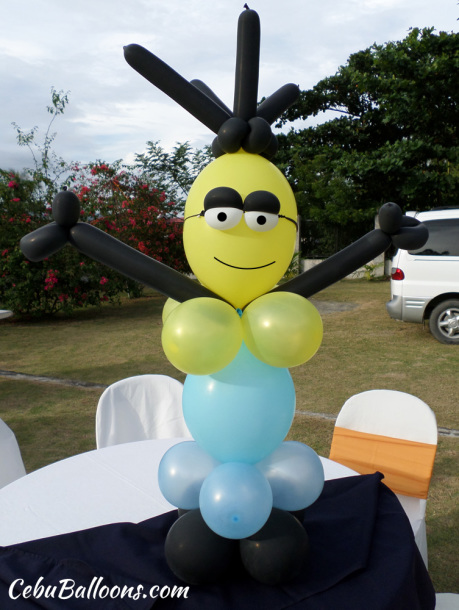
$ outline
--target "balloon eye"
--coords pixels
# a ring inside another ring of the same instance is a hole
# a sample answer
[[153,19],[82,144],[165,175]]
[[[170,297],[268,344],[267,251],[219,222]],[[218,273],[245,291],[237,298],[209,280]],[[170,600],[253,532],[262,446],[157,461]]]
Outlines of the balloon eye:
[[205,220],[210,227],[220,230],[227,230],[235,227],[240,221],[243,213],[241,209],[229,207],[224,207],[218,208],[217,207],[206,210],[204,216]]
[[277,225],[278,221],[278,216],[279,215],[265,212],[250,211],[246,211],[245,214],[245,220],[248,227],[253,230],[260,232],[264,232],[268,231],[272,229]]

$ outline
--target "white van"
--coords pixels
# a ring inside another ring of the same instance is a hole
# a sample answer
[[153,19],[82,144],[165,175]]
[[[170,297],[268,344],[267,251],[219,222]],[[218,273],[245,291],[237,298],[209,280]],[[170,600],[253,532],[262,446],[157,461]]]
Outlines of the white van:
[[439,342],[459,345],[459,209],[439,209],[430,211],[410,214],[425,224],[429,231],[429,239],[421,249],[408,251],[398,250],[392,260],[391,279],[391,299],[386,306],[389,314],[392,318],[404,321],[421,323],[428,320],[431,333]]

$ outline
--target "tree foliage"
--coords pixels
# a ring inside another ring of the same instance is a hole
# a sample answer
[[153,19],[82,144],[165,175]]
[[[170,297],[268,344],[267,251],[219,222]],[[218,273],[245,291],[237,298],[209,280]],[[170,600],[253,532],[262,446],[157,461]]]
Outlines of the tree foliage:
[[[404,40],[371,47],[350,56],[348,62],[333,76],[323,79],[311,90],[302,92],[300,101],[283,116],[283,123],[315,116],[324,111],[332,111],[340,115],[317,126],[299,130],[291,129],[287,135],[280,137],[279,165],[286,173],[296,194],[306,230],[312,224],[315,228],[306,247],[309,253],[328,254],[345,245],[370,228],[378,208],[386,201],[396,201],[405,210],[420,210],[443,206],[457,206],[458,168],[458,144],[457,137],[459,86],[457,76],[459,65],[459,34],[435,33],[433,29],[412,29]],[[317,252],[317,239],[322,241]]]
[[58,133],[52,131],[53,124],[58,117],[63,114],[69,102],[69,92],[58,91],[52,86],[51,91],[51,104],[47,106],[47,111],[52,117],[49,122],[41,142],[37,138],[38,129],[36,125],[27,132],[14,122],[12,124],[16,131],[17,142],[19,146],[27,147],[30,152],[33,162],[33,168],[25,169],[24,173],[36,183],[35,189],[40,189],[45,197],[51,198],[59,187],[59,182],[68,171],[68,165],[65,160],[58,156],[53,149],[53,143]]
[[135,168],[141,172],[141,176],[145,177],[150,182],[155,184],[158,189],[167,193],[170,200],[174,202],[178,209],[183,210],[188,193],[195,179],[202,170],[212,159],[211,150],[209,146],[199,149],[192,149],[188,142],[177,144],[170,153],[166,151],[157,142],[148,141],[146,152],[136,155]]

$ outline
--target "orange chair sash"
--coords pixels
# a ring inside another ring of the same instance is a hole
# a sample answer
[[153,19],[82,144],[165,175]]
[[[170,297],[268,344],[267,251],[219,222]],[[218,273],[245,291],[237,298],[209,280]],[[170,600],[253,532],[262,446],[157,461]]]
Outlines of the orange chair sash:
[[419,498],[427,498],[436,450],[436,445],[372,434],[347,429],[337,426],[334,431],[330,455],[330,459],[347,466],[361,474],[369,474],[380,470],[384,475],[384,483],[396,493]]

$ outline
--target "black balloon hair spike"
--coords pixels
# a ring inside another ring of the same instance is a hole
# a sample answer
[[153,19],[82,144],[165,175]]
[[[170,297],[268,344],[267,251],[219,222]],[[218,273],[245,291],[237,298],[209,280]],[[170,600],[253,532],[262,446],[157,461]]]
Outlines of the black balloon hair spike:
[[245,5],[245,9],[239,17],[238,24],[234,97],[233,112],[229,109],[207,85],[198,79],[188,81],[155,55],[141,46],[134,43],[124,47],[125,60],[141,75],[175,101],[217,135],[212,145],[214,156],[236,152],[242,147],[246,152],[271,157],[277,151],[277,140],[271,129],[272,123],[299,97],[299,86],[292,84],[284,85],[257,106],[260,47],[260,23],[258,14]]

